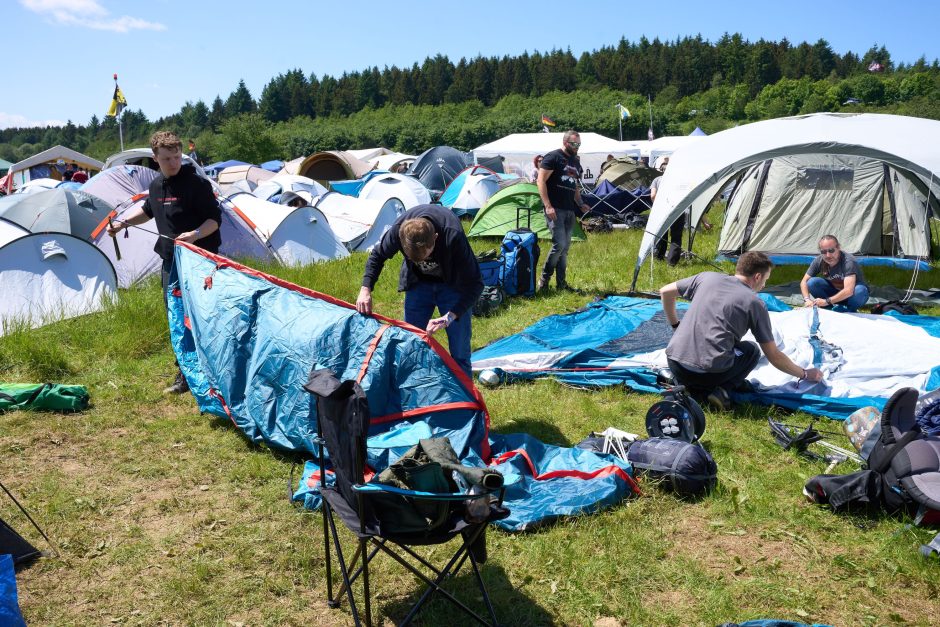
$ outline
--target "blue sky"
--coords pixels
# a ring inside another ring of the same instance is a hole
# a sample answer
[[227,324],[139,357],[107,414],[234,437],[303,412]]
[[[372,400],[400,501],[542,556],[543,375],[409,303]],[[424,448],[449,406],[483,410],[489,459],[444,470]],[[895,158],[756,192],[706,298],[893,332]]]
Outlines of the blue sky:
[[0,97],[0,128],[71,121],[84,124],[95,114],[102,118],[110,102],[115,72],[131,108],[140,109],[151,119],[177,112],[187,100],[211,102],[219,94],[224,100],[242,78],[255,98],[274,75],[296,68],[319,76],[388,65],[407,67],[439,52],[456,61],[462,57],[515,55],[527,51],[569,48],[576,54],[644,36],[666,40],[699,34],[714,43],[725,32],[740,32],[749,41],[788,39],[792,42],[827,40],[837,54],[851,50],[861,55],[875,44],[886,46],[895,63],[940,57],[936,26],[940,17],[940,2],[854,0],[845,2],[791,0],[773,2],[671,1],[655,3],[541,0],[536,2],[459,2],[451,0],[392,2],[267,1],[153,0],[138,2],[111,0],[5,0],[3,47],[8,66]]

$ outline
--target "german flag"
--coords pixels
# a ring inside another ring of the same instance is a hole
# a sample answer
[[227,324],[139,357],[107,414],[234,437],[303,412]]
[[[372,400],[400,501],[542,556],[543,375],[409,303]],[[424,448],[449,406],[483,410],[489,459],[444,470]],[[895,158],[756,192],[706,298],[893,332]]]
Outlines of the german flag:
[[549,117],[543,114],[541,117],[541,122],[544,126],[551,127],[555,127],[556,123]]

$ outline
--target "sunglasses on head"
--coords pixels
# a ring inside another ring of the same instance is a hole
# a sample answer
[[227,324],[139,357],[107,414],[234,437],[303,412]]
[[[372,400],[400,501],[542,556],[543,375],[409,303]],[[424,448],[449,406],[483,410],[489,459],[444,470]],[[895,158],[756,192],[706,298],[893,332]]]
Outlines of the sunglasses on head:
[[834,247],[830,247],[832,248],[821,248],[820,251],[821,254],[831,254],[837,251],[838,249]]

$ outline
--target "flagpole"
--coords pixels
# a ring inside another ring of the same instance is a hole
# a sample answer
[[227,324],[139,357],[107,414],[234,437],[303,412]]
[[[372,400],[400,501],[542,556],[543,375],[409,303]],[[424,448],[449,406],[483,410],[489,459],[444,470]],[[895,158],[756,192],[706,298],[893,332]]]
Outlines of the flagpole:
[[653,120],[652,111],[651,100],[651,96],[649,93],[648,95],[649,112],[650,122],[649,128],[651,132],[653,128]]
[[618,104],[618,115],[619,137],[619,141],[623,142],[622,137],[622,125],[623,113],[621,108],[623,104]]
[[[120,144],[120,151],[123,152],[124,150],[123,134],[122,127],[122,123],[123,109],[121,109],[116,117],[118,123]],[[118,78],[116,73],[113,75],[115,83],[115,90],[119,89],[118,88]]]

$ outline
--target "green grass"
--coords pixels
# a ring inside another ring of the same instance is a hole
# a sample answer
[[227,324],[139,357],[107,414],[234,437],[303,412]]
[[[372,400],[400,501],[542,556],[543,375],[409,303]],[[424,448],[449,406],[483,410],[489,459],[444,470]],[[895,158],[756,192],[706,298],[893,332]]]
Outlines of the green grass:
[[[192,397],[162,397],[160,390],[174,375],[158,286],[153,282],[122,294],[119,302],[105,312],[0,337],[0,379],[7,381],[53,381],[88,385],[94,407],[79,414],[13,412],[0,416],[1,477],[58,543],[62,558],[42,560],[18,576],[20,602],[30,625],[350,625],[348,610],[326,607],[320,515],[295,509],[286,498],[294,458],[248,442],[226,421],[198,414]],[[916,551],[935,531],[909,527],[907,518],[840,516],[802,502],[802,483],[824,468],[776,447],[766,429],[767,408],[746,406],[727,413],[709,413],[704,443],[719,464],[719,486],[713,494],[694,502],[681,501],[645,483],[644,495],[591,516],[567,519],[526,534],[489,533],[490,560],[484,569],[501,621],[514,625],[716,625],[724,621],[771,617],[844,625],[933,625],[940,614],[938,565],[922,559]],[[585,392],[548,381],[482,390],[497,432],[528,432],[551,444],[574,445],[590,431],[613,426],[642,434],[646,411],[656,397],[613,388]],[[628,290],[640,237],[637,232],[614,232],[571,247],[569,279],[587,295],[551,292],[539,297],[512,299],[496,315],[474,321],[474,348],[517,331],[547,315],[574,310],[594,297]],[[365,256],[358,253],[345,260],[299,269],[264,269],[302,285],[351,301],[357,294]],[[378,612],[400,618],[419,587],[385,560],[378,560]],[[646,290],[711,267],[697,260],[675,267],[643,265],[638,288]],[[388,265],[376,289],[377,312],[399,318],[402,308],[395,264]],[[446,605],[435,602],[422,613],[421,625],[461,625]],[[10,503],[0,497],[0,515],[41,547],[42,541]],[[870,281],[907,287],[909,273],[866,269]],[[717,235],[705,232],[696,238],[696,250],[711,259]],[[798,279],[804,268],[775,269],[772,284]],[[467,576],[456,581],[466,602],[476,601]],[[937,271],[920,274],[917,288],[936,287]],[[495,246],[491,241],[473,244],[481,250]]]

